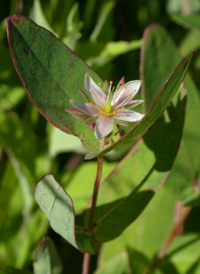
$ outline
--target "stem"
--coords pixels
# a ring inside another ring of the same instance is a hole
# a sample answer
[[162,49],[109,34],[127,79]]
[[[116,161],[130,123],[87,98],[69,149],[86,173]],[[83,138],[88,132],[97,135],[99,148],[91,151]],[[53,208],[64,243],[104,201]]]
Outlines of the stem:
[[[102,173],[103,160],[104,158],[103,156],[99,156],[98,158],[97,167],[97,173],[95,182],[94,187],[92,199],[92,204],[90,213],[89,226],[89,232],[92,232],[94,225],[94,221],[95,211],[97,199],[100,182]],[[88,274],[89,272],[90,265],[91,255],[90,253],[84,253],[83,263],[82,274]]]
[[177,222],[174,226],[171,232],[160,250],[153,262],[149,269],[146,270],[145,273],[148,273],[149,270],[152,270],[156,268],[160,262],[164,257],[169,246],[173,240],[177,235],[185,221],[192,209],[192,207],[184,207],[183,210],[182,214]]
[[89,272],[90,264],[91,254],[89,253],[84,253],[83,263],[82,274],[88,274]]
[[94,218],[96,205],[98,193],[100,182],[101,177],[102,173],[103,159],[104,159],[103,156],[99,156],[98,159],[97,173],[95,182],[94,187],[92,199],[92,203],[90,215],[89,224],[89,232],[91,232],[93,228],[94,224]]

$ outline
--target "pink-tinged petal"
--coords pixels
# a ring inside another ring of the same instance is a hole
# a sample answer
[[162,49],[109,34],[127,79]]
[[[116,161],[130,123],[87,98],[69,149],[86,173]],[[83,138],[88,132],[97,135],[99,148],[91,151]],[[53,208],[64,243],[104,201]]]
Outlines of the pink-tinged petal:
[[139,80],[134,80],[136,81],[131,81],[123,85],[118,89],[116,91],[113,96],[112,100],[112,104],[113,108],[115,108],[124,101],[128,98],[133,98],[137,93],[141,85],[141,81]]
[[137,99],[139,100],[132,100],[127,103],[129,104],[126,104],[126,107],[129,108],[129,109],[139,105],[145,101],[143,100]]
[[103,116],[99,116],[99,117],[96,123],[94,130],[95,135],[97,139],[98,139],[102,138],[106,136],[112,131],[114,123],[114,119],[112,118],[107,117]]
[[119,89],[121,86],[125,84],[125,77],[123,76],[120,80],[118,84],[116,89]]
[[97,85],[89,75],[89,74],[86,73],[84,82],[85,84],[86,90],[87,90],[89,95],[93,100],[95,104],[101,108],[104,107],[106,100],[106,95],[103,90],[102,90],[100,86]]
[[78,90],[87,102],[89,101],[89,98],[88,93],[87,93],[84,91],[80,89],[78,89]]
[[121,120],[131,122],[135,122],[141,120],[144,116],[144,114],[139,113],[132,110],[118,110],[117,112],[116,110],[116,114],[113,117],[119,120]]
[[115,120],[116,124],[123,126],[127,126],[128,128],[128,123],[125,121],[120,120],[116,119]]
[[76,117],[80,118],[81,120],[86,121],[87,120],[89,116],[84,113],[81,111],[75,108],[70,108],[72,109],[65,109],[65,111],[71,114]]
[[88,103],[83,103],[77,102],[73,100],[70,100],[70,102],[73,106],[81,111],[86,114],[90,116],[97,116],[99,115],[99,111],[97,107],[93,105],[91,105]]

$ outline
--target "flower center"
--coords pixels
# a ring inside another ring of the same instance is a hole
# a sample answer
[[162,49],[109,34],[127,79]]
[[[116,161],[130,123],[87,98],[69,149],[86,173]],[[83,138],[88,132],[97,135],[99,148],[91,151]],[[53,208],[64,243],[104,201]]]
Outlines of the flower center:
[[110,95],[105,105],[104,110],[106,114],[108,114],[112,112],[111,100],[111,96]]

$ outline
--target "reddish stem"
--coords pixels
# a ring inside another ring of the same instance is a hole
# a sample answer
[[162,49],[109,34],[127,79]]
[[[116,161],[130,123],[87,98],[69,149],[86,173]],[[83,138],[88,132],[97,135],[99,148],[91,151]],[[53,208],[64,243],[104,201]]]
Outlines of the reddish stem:
[[90,263],[91,255],[90,253],[86,253],[84,254],[83,263],[82,274],[89,274]]
[[[90,213],[89,226],[88,228],[89,232],[92,232],[94,225],[94,221],[95,211],[97,199],[100,182],[102,174],[102,170],[103,162],[104,157],[103,156],[99,156],[98,158],[97,169],[97,173],[95,182],[94,187],[92,199],[92,204]],[[86,253],[84,254],[83,263],[82,274],[88,274],[89,272],[90,265],[91,255],[90,253]]]
[[183,211],[179,219],[174,226],[171,232],[160,250],[152,264],[150,268],[145,271],[145,273],[148,273],[151,269],[151,271],[157,267],[162,259],[163,259],[169,246],[173,240],[177,235],[183,225],[185,221],[192,209],[192,207],[187,207],[183,208]]

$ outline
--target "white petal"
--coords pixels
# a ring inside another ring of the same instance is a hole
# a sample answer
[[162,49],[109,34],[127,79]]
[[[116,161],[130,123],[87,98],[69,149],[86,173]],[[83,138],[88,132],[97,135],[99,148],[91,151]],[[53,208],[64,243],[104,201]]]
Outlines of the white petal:
[[89,117],[89,116],[78,109],[74,108],[70,108],[72,109],[65,109],[65,111],[71,114],[76,117],[80,118],[82,120],[86,121]]
[[129,104],[126,104],[126,107],[130,108],[129,109],[139,105],[145,101],[146,100],[142,100],[138,99],[139,100],[132,100],[127,103]]
[[70,100],[70,102],[74,107],[78,109],[84,113],[86,113],[88,115],[95,116],[99,115],[99,111],[96,106],[92,105],[89,105],[89,103],[83,103],[77,102],[73,100]]
[[107,117],[103,116],[99,116],[99,117],[96,123],[94,130],[95,135],[97,139],[98,139],[102,138],[106,136],[112,131],[114,123],[114,119],[112,118]]
[[86,89],[87,90],[90,97],[92,98],[96,105],[101,107],[101,108],[105,106],[106,99],[106,95],[102,89],[97,85],[89,75],[89,74],[86,73],[85,75],[85,79],[84,81]]
[[128,128],[128,123],[125,121],[120,120],[116,119],[115,120],[116,124],[123,126],[127,126]]
[[[127,98],[133,98],[137,93],[141,85],[141,81],[139,80],[134,80],[136,81],[131,81],[123,85],[117,90],[115,92],[112,99],[112,103],[113,108],[117,108],[115,107],[120,104]],[[130,97],[127,96],[130,94]]]
[[114,118],[125,121],[134,122],[141,120],[144,116],[144,114],[139,113],[132,110],[118,110],[114,116]]

